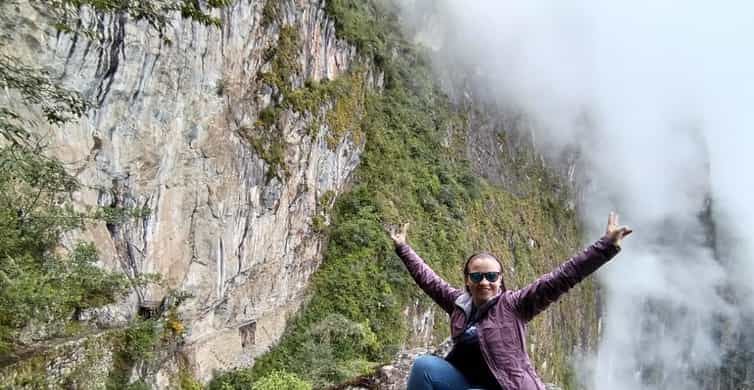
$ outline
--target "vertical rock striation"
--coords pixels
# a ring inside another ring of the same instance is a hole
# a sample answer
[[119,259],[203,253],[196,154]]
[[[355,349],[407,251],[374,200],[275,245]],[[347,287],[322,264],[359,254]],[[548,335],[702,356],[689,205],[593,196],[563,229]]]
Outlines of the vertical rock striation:
[[[363,141],[347,133],[333,142],[329,125],[316,121],[317,113],[282,109],[270,124],[260,125],[260,112],[280,99],[275,88],[261,81],[261,73],[273,71],[270,56],[285,25],[297,34],[301,43],[292,55],[300,71],[284,76],[295,89],[309,80],[335,79],[349,71],[356,58],[356,49],[335,37],[334,24],[325,14],[323,1],[293,0],[274,2],[276,13],[270,20],[264,0],[238,1],[220,11],[222,28],[209,27],[174,17],[164,39],[144,23],[135,23],[124,16],[90,15],[86,20],[104,37],[100,44],[76,35],[57,33],[45,15],[27,4],[5,6],[8,12],[16,12],[21,40],[16,54],[32,58],[59,75],[66,86],[81,92],[96,105],[80,122],[45,134],[55,156],[66,162],[83,186],[76,199],[83,204],[149,208],[150,216],[121,225],[95,224],[75,238],[94,240],[106,267],[131,274],[160,273],[163,283],[142,288],[124,303],[90,314],[102,323],[123,323],[135,315],[141,305],[153,305],[166,298],[172,289],[192,294],[178,309],[187,331],[182,352],[197,378],[207,381],[215,370],[248,364],[281,336],[287,317],[300,306],[308,279],[321,261],[322,238],[313,227],[313,219],[346,185],[363,149]],[[257,132],[273,133],[282,150],[278,164],[263,159],[263,147],[249,142]],[[379,76],[368,70],[368,87],[379,87]],[[320,111],[332,110],[334,103],[324,101]]]

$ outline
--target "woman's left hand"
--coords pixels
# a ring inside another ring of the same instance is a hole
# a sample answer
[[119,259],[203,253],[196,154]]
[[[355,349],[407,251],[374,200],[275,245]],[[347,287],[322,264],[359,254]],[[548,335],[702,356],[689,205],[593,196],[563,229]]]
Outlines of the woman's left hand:
[[407,235],[407,231],[410,223],[406,223],[399,226],[385,226],[385,228],[388,233],[393,241],[395,246],[397,247],[401,245],[406,243]]
[[625,225],[621,226],[619,224],[619,215],[614,212],[610,212],[606,231],[606,237],[616,246],[621,247],[621,240],[632,233],[632,229]]

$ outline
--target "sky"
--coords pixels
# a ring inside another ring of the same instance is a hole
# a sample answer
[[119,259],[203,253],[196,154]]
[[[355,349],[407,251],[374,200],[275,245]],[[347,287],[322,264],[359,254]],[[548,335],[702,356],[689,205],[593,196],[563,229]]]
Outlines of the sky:
[[398,0],[405,26],[419,42],[431,48],[437,65],[451,74],[467,75],[476,96],[504,110],[522,112],[530,119],[537,146],[542,153],[555,156],[566,150],[578,150],[584,197],[578,207],[590,237],[596,239],[603,232],[609,210],[616,210],[635,233],[625,240],[623,252],[597,274],[605,291],[605,308],[598,351],[576,362],[583,384],[592,389],[628,389],[705,388],[698,374],[720,366],[725,352],[717,331],[722,327],[733,333],[743,331],[744,318],[754,318],[754,202],[754,174],[754,65],[754,3],[741,1],[712,2],[652,0],[615,1],[575,0],[566,3],[552,0],[515,1],[487,0]]

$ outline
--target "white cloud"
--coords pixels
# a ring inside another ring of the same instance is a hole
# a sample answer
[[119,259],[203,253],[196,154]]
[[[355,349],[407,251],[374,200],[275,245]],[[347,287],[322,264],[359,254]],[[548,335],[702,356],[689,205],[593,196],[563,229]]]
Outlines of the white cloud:
[[[735,321],[735,310],[754,313],[754,207],[754,176],[749,171],[754,165],[754,56],[750,41],[754,34],[754,3],[739,1],[718,2],[653,0],[604,2],[595,0],[559,1],[441,0],[401,0],[407,22],[431,47],[442,48],[437,55],[451,70],[476,75],[478,91],[502,106],[524,110],[537,124],[537,139],[545,152],[578,146],[591,186],[581,210],[594,235],[602,229],[607,211],[615,208],[636,231],[626,242],[624,252],[599,274],[609,289],[603,335],[587,386],[598,389],[654,388],[698,388],[692,372],[720,364],[721,352],[712,330],[722,317]],[[711,198],[714,232],[699,218]],[[738,301],[720,297],[721,287],[732,285]],[[709,245],[713,232],[717,243],[716,253]]]

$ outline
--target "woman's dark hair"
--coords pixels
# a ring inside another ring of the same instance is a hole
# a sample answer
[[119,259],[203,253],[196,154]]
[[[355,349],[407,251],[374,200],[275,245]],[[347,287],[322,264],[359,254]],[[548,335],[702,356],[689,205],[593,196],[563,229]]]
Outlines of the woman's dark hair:
[[[482,252],[476,253],[471,255],[465,262],[463,271],[464,277],[464,285],[469,272],[469,266],[470,262],[476,259],[480,258],[484,258],[484,257],[493,259],[499,264],[501,274],[500,279],[500,284],[502,291],[506,290],[505,284],[502,272],[503,268],[501,261],[494,255],[488,252]],[[465,286],[466,291],[470,293],[468,286]]]

